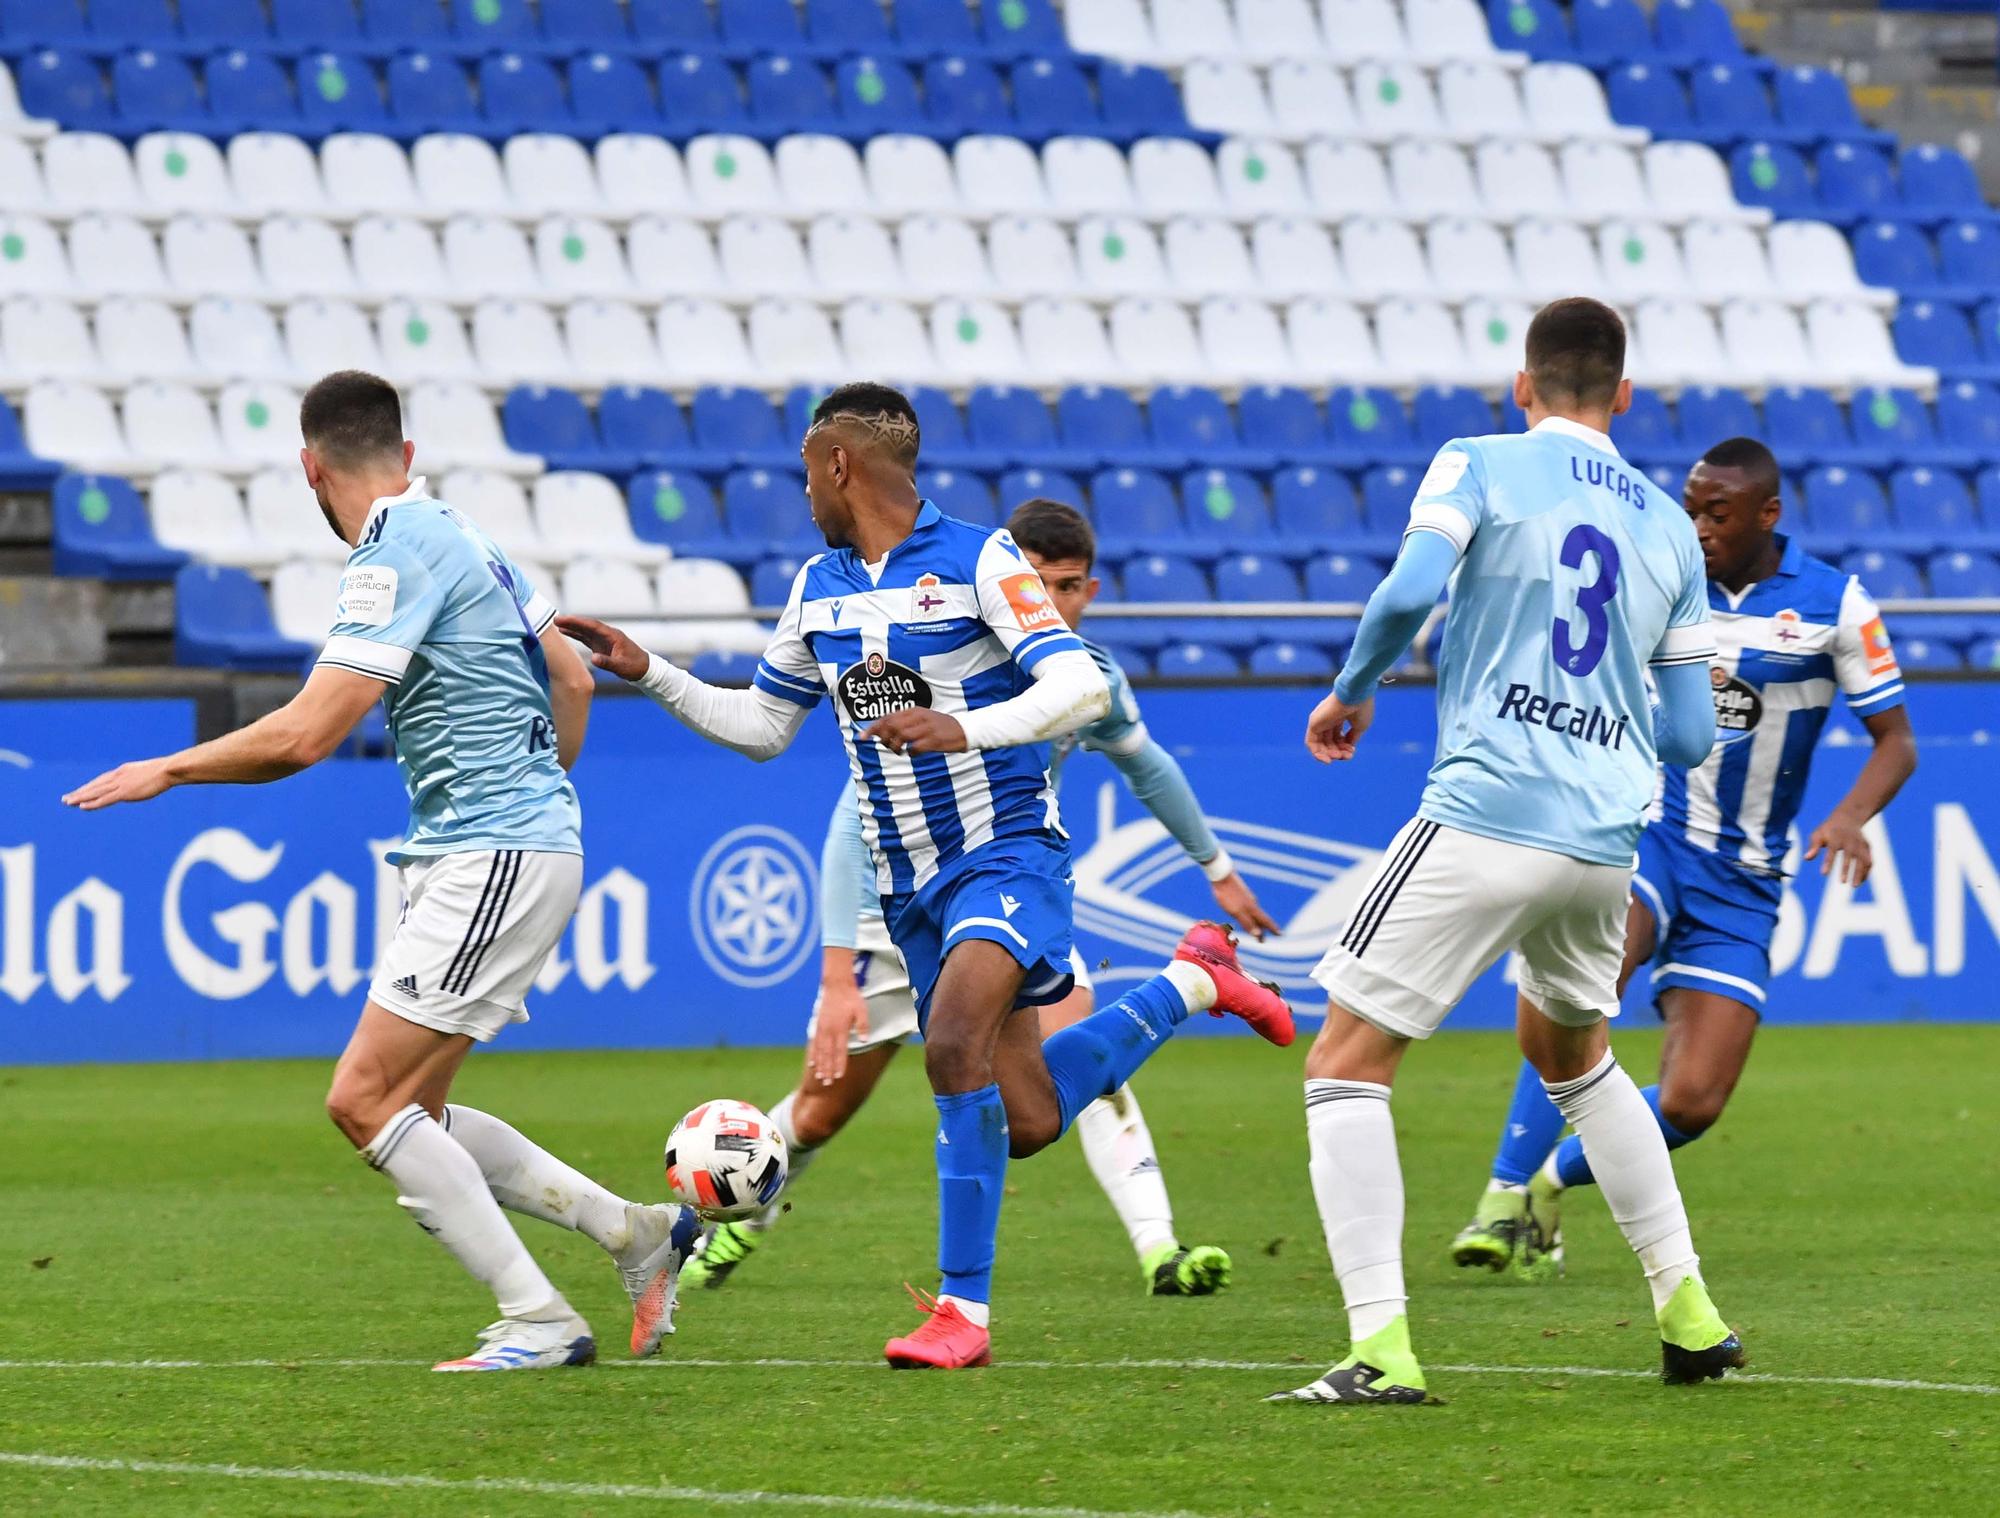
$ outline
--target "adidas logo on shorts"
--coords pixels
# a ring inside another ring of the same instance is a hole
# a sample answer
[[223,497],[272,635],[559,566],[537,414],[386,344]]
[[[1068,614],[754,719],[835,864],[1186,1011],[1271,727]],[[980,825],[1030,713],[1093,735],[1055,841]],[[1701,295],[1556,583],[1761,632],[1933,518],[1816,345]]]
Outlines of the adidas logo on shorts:
[[413,973],[392,982],[393,989],[407,996],[414,998],[420,994]]

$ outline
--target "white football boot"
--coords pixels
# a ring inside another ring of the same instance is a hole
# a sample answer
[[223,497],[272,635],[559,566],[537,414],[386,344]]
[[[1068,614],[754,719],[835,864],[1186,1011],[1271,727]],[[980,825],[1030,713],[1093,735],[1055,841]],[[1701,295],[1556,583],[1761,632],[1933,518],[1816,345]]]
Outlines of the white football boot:
[[681,1269],[694,1250],[701,1233],[701,1222],[693,1209],[672,1203],[628,1208],[632,1242],[614,1258],[634,1309],[630,1348],[634,1359],[655,1355],[664,1336],[673,1333],[677,1283]]
[[564,1318],[544,1321],[505,1318],[480,1331],[480,1349],[468,1357],[440,1362],[433,1367],[434,1372],[507,1371],[590,1365],[596,1358],[596,1344],[586,1320],[573,1313]]

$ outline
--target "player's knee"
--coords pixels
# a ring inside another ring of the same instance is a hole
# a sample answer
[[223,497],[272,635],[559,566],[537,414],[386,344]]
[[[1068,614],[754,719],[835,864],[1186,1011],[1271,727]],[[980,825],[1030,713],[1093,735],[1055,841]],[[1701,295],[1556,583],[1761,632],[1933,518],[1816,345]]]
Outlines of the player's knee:
[[925,1068],[934,1090],[945,1092],[973,1090],[991,1082],[991,1054],[975,1039],[955,1029],[941,1028],[934,1022],[925,1035]]
[[1010,1113],[1008,1125],[1009,1151],[1010,1158],[1023,1159],[1038,1153],[1056,1141],[1061,1134],[1059,1114],[1045,1118],[1037,1116],[1018,1116]]
[[331,1121],[358,1149],[365,1146],[375,1130],[369,1126],[377,1103],[373,1098],[374,1094],[363,1089],[363,1083],[354,1079],[344,1071],[337,1071],[325,1097],[325,1109]]
[[1677,1084],[1671,1082],[1661,1088],[1659,1109],[1661,1117],[1675,1129],[1691,1138],[1698,1136],[1714,1125],[1722,1114],[1730,1094],[1730,1087],[1717,1083],[1699,1083]]
[[836,1095],[838,1087],[829,1090],[803,1089],[794,1096],[791,1112],[791,1123],[799,1148],[816,1148],[828,1142],[838,1134],[852,1115],[852,1107]]

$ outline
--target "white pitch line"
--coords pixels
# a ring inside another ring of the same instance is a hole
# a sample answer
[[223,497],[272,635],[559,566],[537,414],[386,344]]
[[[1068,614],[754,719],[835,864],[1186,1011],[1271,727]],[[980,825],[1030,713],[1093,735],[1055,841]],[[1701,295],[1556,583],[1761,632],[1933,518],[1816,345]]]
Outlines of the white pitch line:
[[897,1513],[930,1518],[1202,1518],[1188,1512],[1114,1512],[1094,1509],[988,1503],[959,1504],[912,1498],[745,1490],[718,1490],[672,1485],[568,1482],[514,1478],[447,1478],[424,1475],[126,1458],[108,1458],[0,1451],[0,1465],[31,1469],[344,1485],[370,1488],[692,1503],[710,1506],[805,1508],[824,1511]]
[[[141,1371],[263,1369],[414,1369],[430,1364],[426,1360],[379,1358],[261,1358],[214,1361],[159,1359],[113,1360],[0,1360],[0,1372],[98,1370]],[[1004,1371],[1226,1371],[1294,1374],[1310,1371],[1308,1362],[1207,1359],[1131,1359],[1100,1361],[1003,1360],[997,1368]],[[1792,1375],[1733,1371],[1726,1380],[1745,1384],[1947,1393],[1989,1397],[2000,1396],[2000,1385],[1892,1378]],[[598,1362],[597,1370],[658,1372],[676,1369],[713,1370],[755,1368],[880,1370],[879,1360],[771,1357],[734,1359],[660,1357],[643,1361],[615,1360]],[[1426,1368],[1440,1373],[1478,1376],[1575,1377],[1656,1381],[1655,1371],[1605,1367],[1454,1364],[1435,1364]]]

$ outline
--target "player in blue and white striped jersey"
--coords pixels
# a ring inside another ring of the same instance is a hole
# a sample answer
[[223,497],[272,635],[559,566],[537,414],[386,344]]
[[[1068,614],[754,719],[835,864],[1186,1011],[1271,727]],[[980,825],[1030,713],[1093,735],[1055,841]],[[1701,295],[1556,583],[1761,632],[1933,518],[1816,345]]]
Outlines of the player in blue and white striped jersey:
[[[1746,1064],[1765,999],[1792,829],[1801,806],[1815,748],[1837,692],[1868,731],[1875,748],[1848,793],[1809,836],[1804,856],[1851,885],[1867,879],[1872,855],[1863,830],[1915,771],[1916,752],[1898,664],[1880,614],[1857,578],[1809,555],[1777,528],[1781,515],[1779,465],[1763,443],[1736,437],[1711,447],[1687,478],[1683,500],[1702,544],[1717,655],[1711,671],[1719,743],[1697,767],[1666,765],[1639,849],[1619,990],[1649,961],[1651,989],[1667,1030],[1659,1081],[1643,1091],[1670,1149],[1689,1144],[1716,1123]],[[1477,1213],[1452,1244],[1456,1262],[1552,1278],[1561,1262],[1558,1200],[1563,1189],[1594,1178],[1576,1138],[1557,1144],[1564,1122],[1531,1069],[1523,1069]]]
[[802,568],[749,691],[707,687],[599,622],[567,617],[559,625],[589,645],[598,664],[631,680],[697,733],[759,760],[784,750],[823,695],[832,693],[889,932],[911,975],[937,1107],[941,1291],[922,1328],[885,1346],[895,1365],[962,1368],[989,1360],[988,1298],[1006,1162],[1051,1144],[1089,1103],[1114,1091],[1193,1011],[1234,1011],[1276,1043],[1291,1042],[1292,1016],[1275,992],[1243,977],[1225,929],[1197,923],[1163,973],[1044,1043],[1036,1020],[1011,1014],[1059,1000],[1071,989],[1071,863],[1049,772],[1048,741],[1106,715],[1107,684],[1008,533],[949,518],[916,492],[919,425],[908,399],[884,385],[844,385],[820,402],[802,445],[811,515],[831,548]]

